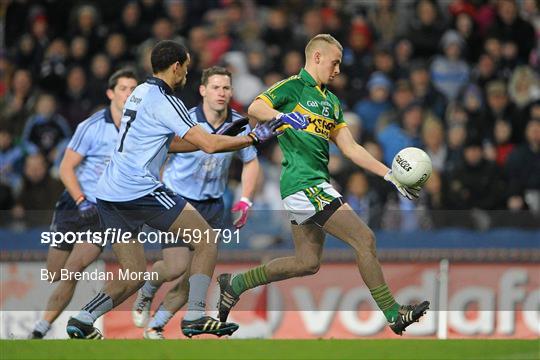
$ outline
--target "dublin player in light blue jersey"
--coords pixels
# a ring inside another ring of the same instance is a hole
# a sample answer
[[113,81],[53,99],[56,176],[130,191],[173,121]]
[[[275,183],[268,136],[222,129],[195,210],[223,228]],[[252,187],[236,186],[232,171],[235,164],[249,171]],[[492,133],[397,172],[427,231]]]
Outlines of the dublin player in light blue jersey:
[[234,137],[210,134],[192,120],[181,100],[173,95],[173,88],[185,85],[190,56],[185,47],[173,41],[165,40],[158,43],[151,52],[151,63],[154,75],[136,88],[125,104],[117,146],[109,163],[99,181],[96,193],[98,210],[102,227],[106,229],[118,229],[132,241],[112,243],[112,247],[126,278],[117,277],[109,283],[75,316],[68,321],[66,331],[71,338],[88,339],[102,338],[101,332],[92,325],[96,319],[120,304],[143,285],[147,276],[143,244],[136,239],[143,224],[156,229],[176,234],[182,229],[196,229],[207,236],[199,242],[190,242],[190,247],[193,251],[189,281],[188,310],[181,324],[182,332],[188,337],[205,333],[221,336],[231,334],[238,328],[238,324],[222,322],[205,315],[205,299],[217,258],[217,236],[201,215],[183,198],[159,182],[159,172],[169,152],[192,151],[200,149],[208,153],[237,150],[271,138],[278,134],[277,129],[284,123],[279,119],[258,126],[247,135]]
[[[109,77],[106,94],[110,101],[110,106],[97,112],[79,124],[67,148],[60,167],[60,176],[66,188],[56,204],[50,231],[71,232],[100,231],[97,213],[95,192],[98,179],[108,163],[116,145],[116,141],[124,104],[137,85],[136,75],[131,69],[120,69]],[[64,268],[71,272],[81,272],[101,254],[102,245],[85,242],[76,244],[62,243],[55,247],[50,246],[47,259],[47,269],[55,281],[59,280],[60,269]],[[37,322],[30,337],[36,339],[41,339],[46,335],[52,324],[71,301],[77,280],[61,280],[50,297],[42,319]]]
[[[188,200],[208,222],[211,227],[219,230],[223,229],[224,206],[223,198],[228,178],[228,172],[233,156],[237,155],[243,163],[242,180],[242,198],[231,208],[237,214],[234,224],[238,229],[245,224],[260,169],[256,149],[252,146],[237,151],[215,154],[207,154],[201,151],[170,155],[162,176],[164,184]],[[183,242],[163,244],[163,259],[155,262],[151,270],[160,273],[159,279],[147,281],[139,291],[132,312],[134,324],[139,327],[147,327],[144,332],[144,337],[148,339],[163,339],[162,329],[187,300],[188,287],[187,276],[190,260],[190,252]],[[189,114],[192,121],[199,124],[209,133],[218,133],[229,125],[241,123],[245,117],[228,107],[232,96],[231,73],[223,67],[211,67],[203,71],[199,90],[202,97],[202,104],[189,110]],[[152,319],[148,324],[150,305],[156,292],[163,282],[173,281],[178,280],[175,285],[167,294]],[[246,123],[242,132],[242,127],[238,129],[243,136],[250,132]]]

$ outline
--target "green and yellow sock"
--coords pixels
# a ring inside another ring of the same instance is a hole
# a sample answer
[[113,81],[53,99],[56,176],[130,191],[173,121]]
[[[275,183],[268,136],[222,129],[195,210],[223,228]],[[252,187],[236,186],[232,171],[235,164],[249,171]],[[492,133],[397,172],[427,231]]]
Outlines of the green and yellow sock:
[[266,284],[269,282],[267,277],[265,265],[262,265],[237,275],[232,278],[231,285],[234,292],[238,295],[249,289],[262,285]]
[[383,284],[373,289],[369,289],[373,298],[376,302],[378,306],[384,314],[388,322],[393,322],[398,318],[399,304],[395,300],[387,285]]

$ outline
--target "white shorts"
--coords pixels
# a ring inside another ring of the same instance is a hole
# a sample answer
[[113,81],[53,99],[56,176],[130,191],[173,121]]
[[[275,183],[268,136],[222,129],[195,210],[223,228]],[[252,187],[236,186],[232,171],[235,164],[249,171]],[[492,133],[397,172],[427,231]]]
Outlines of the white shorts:
[[334,200],[341,197],[340,193],[334,189],[332,185],[326,182],[319,184],[319,185],[302,190],[290,195],[283,199],[284,208],[289,212],[290,221],[294,221],[298,224],[302,224],[317,213],[323,210],[325,206],[329,204]]

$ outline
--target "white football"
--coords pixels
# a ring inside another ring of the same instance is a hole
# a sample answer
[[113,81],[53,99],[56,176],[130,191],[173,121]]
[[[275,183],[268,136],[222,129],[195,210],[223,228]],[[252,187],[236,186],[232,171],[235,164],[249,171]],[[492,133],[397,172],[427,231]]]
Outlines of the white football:
[[429,178],[432,172],[432,165],[431,160],[427,154],[421,149],[413,147],[409,147],[403,149],[397,153],[392,162],[392,172],[397,181],[404,185],[409,186],[420,187],[424,185]]

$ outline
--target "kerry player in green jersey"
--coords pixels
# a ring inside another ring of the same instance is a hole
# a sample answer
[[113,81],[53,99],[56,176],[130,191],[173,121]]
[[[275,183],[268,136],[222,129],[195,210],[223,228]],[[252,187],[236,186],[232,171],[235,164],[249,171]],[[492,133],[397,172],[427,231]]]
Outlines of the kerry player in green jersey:
[[359,166],[379,175],[394,185],[400,193],[410,199],[418,197],[420,189],[407,187],[396,181],[388,167],[374,158],[354,140],[343,119],[343,114],[338,98],[325,87],[339,74],[343,48],[339,42],[329,34],[319,34],[310,40],[305,49],[306,64],[299,74],[277,83],[257,97],[248,110],[249,115],[263,122],[278,118],[286,123],[284,133],[277,138],[284,157],[280,185],[283,204],[290,215],[295,252],[294,256],[279,258],[238,275],[222,274],[218,277],[220,288],[219,313],[221,321],[225,321],[230,311],[244,291],[260,285],[290,278],[315,274],[319,269],[325,235],[330,234],[349,244],[355,251],[359,271],[377,304],[384,314],[394,332],[401,335],[405,328],[419,319],[429,307],[428,300],[416,305],[401,305],[397,303],[385,282],[381,268],[377,258],[374,234],[356,214],[329,182],[328,162],[329,158],[329,142],[333,141],[346,157]]

